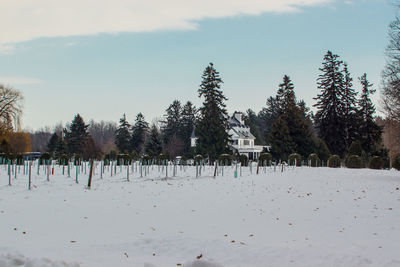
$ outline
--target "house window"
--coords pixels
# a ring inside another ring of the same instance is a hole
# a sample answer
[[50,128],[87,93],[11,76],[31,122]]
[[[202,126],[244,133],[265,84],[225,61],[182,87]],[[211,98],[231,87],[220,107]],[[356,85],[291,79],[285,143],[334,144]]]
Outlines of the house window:
[[237,145],[238,145],[238,140],[234,140],[234,144]]
[[250,141],[248,140],[244,140],[244,144],[243,142],[244,145],[249,145],[250,143]]

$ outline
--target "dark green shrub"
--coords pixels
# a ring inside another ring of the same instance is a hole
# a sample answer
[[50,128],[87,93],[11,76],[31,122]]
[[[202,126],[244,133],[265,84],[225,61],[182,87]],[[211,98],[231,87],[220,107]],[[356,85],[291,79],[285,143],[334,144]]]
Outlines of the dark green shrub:
[[363,149],[362,151],[362,146],[360,141],[353,141],[349,148],[348,153],[348,155],[356,155],[361,157],[362,155]]
[[318,167],[322,164],[321,163],[320,159],[317,154],[313,153],[314,154],[310,154],[308,158],[309,166],[314,167]]
[[130,165],[132,163],[132,159],[130,155],[128,154],[118,154],[117,157],[117,166],[123,165],[127,166],[125,165]]
[[384,163],[382,158],[378,156],[376,156],[372,157],[369,161],[369,164],[368,165],[370,169],[382,169],[384,165]]
[[194,158],[194,163],[200,165],[202,163],[203,159],[204,159],[202,155],[196,155]]
[[140,158],[138,154],[134,149],[130,155],[133,161],[138,161]]
[[74,154],[74,164],[75,166],[80,165],[81,165],[82,159],[80,155],[78,154]]
[[165,154],[159,154],[157,158],[158,165],[162,165],[166,164],[166,162],[167,158]]
[[383,168],[386,169],[390,169],[390,158],[388,157],[384,157],[382,158],[383,162]]
[[347,168],[362,168],[363,166],[362,158],[360,156],[354,155],[349,155],[346,159],[345,163]]
[[16,157],[16,164],[19,165],[24,165],[24,156],[22,154],[18,154]]
[[67,166],[69,162],[69,156],[65,154],[61,154],[59,157],[58,161],[59,165],[63,166],[61,165]]
[[333,155],[328,158],[328,167],[333,168],[337,168],[341,167],[341,158],[337,155]]
[[146,154],[142,156],[142,164],[145,165],[150,165],[152,161],[152,158],[148,155]]
[[271,162],[272,158],[272,155],[269,153],[261,153],[258,159],[259,165],[260,166],[269,166]]
[[392,167],[396,169],[396,170],[400,170],[400,153],[396,155],[395,156],[392,163]]
[[249,162],[247,155],[242,154],[239,156],[239,160],[241,164],[241,166],[248,166]]
[[51,158],[51,154],[47,152],[46,152],[42,154],[39,159],[39,164],[42,165],[47,164],[48,162]]
[[221,154],[218,158],[219,165],[222,166],[230,166],[232,163],[232,155],[226,154]]
[[294,166],[296,163],[296,166],[301,166],[302,157],[301,155],[297,153],[294,153],[290,155],[289,154],[288,163],[290,166]]

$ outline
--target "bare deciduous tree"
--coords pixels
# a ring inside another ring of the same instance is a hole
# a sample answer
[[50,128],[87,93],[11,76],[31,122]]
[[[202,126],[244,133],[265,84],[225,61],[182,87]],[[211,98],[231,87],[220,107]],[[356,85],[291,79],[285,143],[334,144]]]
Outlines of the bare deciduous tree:
[[19,129],[20,125],[20,122],[22,114],[22,105],[23,97],[20,91],[0,84],[0,126],[1,130],[11,130],[15,128]]

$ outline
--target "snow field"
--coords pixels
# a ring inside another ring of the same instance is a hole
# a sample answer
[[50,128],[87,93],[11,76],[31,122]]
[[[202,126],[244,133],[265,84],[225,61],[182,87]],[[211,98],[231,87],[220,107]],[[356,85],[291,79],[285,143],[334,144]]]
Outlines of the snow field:
[[[12,178],[12,186],[8,186],[8,176],[4,168],[0,168],[0,266],[145,266],[149,267],[176,266],[208,267],[281,266],[400,266],[400,190],[400,172],[388,171],[293,167],[285,168],[285,172],[271,168],[261,169],[259,175],[255,175],[255,168],[242,167],[242,176],[235,179],[233,173],[235,167],[226,167],[214,180],[212,167],[206,167],[199,178],[195,179],[195,167],[188,167],[185,171],[178,168],[176,177],[165,178],[165,173],[158,172],[157,166],[151,167],[145,178],[140,176],[139,172],[130,173],[130,181],[126,181],[126,169],[117,167],[117,174],[112,176],[106,171],[101,180],[99,165],[96,170],[90,190],[86,188],[88,174],[80,173],[79,184],[75,184],[75,169],[71,169],[71,178],[61,174],[62,168],[55,166],[55,175],[50,175],[50,182],[42,169],[39,176],[32,167],[32,190],[28,191],[27,176],[19,173],[16,179]],[[172,176],[173,171],[171,166],[167,175]]]

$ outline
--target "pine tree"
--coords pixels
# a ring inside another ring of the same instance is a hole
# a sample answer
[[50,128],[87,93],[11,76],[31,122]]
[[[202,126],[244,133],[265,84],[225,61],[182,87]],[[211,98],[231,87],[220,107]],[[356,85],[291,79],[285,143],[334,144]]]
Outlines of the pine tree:
[[60,138],[58,140],[55,151],[55,155],[57,158],[61,156],[60,155],[64,154],[67,155],[68,153],[68,147],[65,138],[64,139],[63,134],[61,134]]
[[116,131],[115,142],[116,145],[120,152],[129,152],[130,148],[130,143],[131,137],[130,130],[131,126],[128,122],[124,113],[123,116],[120,120],[120,122],[119,126]]
[[344,87],[343,95],[342,100],[343,98],[343,117],[345,124],[345,128],[343,129],[345,134],[345,140],[346,148],[348,148],[353,141],[357,139],[358,124],[357,117],[357,112],[356,105],[357,101],[356,98],[357,94],[353,88],[352,79],[349,72],[347,63],[344,63],[343,73],[344,79],[344,84],[343,89]]
[[79,154],[83,151],[84,143],[89,135],[88,130],[87,132],[88,125],[85,124],[82,118],[79,114],[77,114],[71,124],[70,127],[69,131],[65,129],[64,131],[65,135],[65,139],[67,144],[69,153],[72,154],[76,153]]
[[172,104],[166,109],[165,120],[164,122],[163,120],[163,127],[162,127],[164,143],[166,144],[169,143],[170,139],[175,136],[180,138],[181,124],[181,117],[182,109],[180,101],[176,100],[174,100]]
[[191,146],[191,142],[190,138],[193,131],[195,127],[196,119],[196,112],[197,114],[196,107],[189,101],[183,106],[181,116],[181,127],[180,136],[181,136],[184,143],[184,154],[188,155],[190,151]]
[[227,132],[228,126],[228,117],[224,101],[228,99],[223,94],[221,87],[222,80],[219,74],[214,67],[212,63],[210,63],[205,70],[202,77],[202,82],[199,89],[198,88],[199,97],[204,97],[203,105],[200,109],[200,117],[196,127],[197,145],[198,154],[207,155],[213,161],[221,154],[226,153],[228,150],[229,137]]
[[377,143],[379,143],[381,140],[382,129],[375,123],[374,119],[375,107],[370,99],[370,95],[376,91],[370,88],[373,86],[367,79],[367,73],[358,78],[362,86],[362,93],[360,98],[358,102],[359,112],[359,119],[360,123],[359,128],[360,139],[364,150],[367,154],[370,154]]
[[146,141],[145,148],[145,153],[151,157],[154,158],[161,154],[162,150],[162,143],[161,136],[157,127],[153,124],[151,127],[149,135]]
[[139,154],[142,152],[143,148],[147,135],[149,127],[147,122],[146,122],[144,117],[142,113],[138,113],[136,117],[135,123],[132,128],[132,134],[130,143],[131,145],[131,150],[135,151]]
[[257,145],[261,145],[265,144],[264,140],[261,133],[260,126],[259,118],[253,110],[249,109],[248,109],[243,117],[243,119],[246,125],[249,126],[250,130],[250,131],[254,136],[256,138],[255,140],[255,144]]
[[261,110],[258,114],[258,119],[260,127],[261,134],[265,143],[269,142],[268,141],[268,138],[272,128],[273,124],[279,115],[279,105],[278,100],[274,97],[269,97],[266,103],[266,107]]
[[[290,151],[290,153],[296,152],[300,154],[304,157],[307,157],[313,150],[313,144],[311,136],[311,126],[306,116],[306,111],[307,109],[304,102],[300,102],[302,106],[301,106],[296,102],[296,98],[294,90],[294,86],[289,76],[285,75],[283,78],[283,83],[280,83],[276,98],[279,105],[278,110],[280,120],[284,120],[284,123],[278,121],[278,125],[283,124],[287,127],[287,133],[285,129],[281,131],[277,129],[274,130],[273,136],[278,134],[282,140],[278,140],[278,138],[269,138],[270,145],[273,147],[282,146],[273,144],[274,141],[280,143],[285,140],[290,140],[290,143],[285,146],[291,149],[281,151],[285,154],[281,155],[285,159]],[[278,127],[274,122],[274,128]],[[289,136],[281,136],[286,133]]]
[[290,135],[289,129],[286,123],[285,119],[283,119],[281,115],[275,121],[270,132],[268,140],[271,146],[271,153],[275,159],[287,160],[289,155],[295,152],[295,144],[292,139]]
[[343,102],[344,88],[344,78],[341,69],[342,61],[339,60],[339,56],[334,54],[329,50],[324,57],[323,66],[319,69],[322,73],[317,80],[318,88],[322,91],[314,99],[318,102],[313,106],[317,108],[317,110],[315,117],[315,123],[320,138],[324,140],[330,151],[341,156],[343,156],[346,149],[346,135],[344,131],[346,124],[344,118],[344,106]]
[[51,137],[47,145],[47,152],[50,152],[48,153],[53,154],[55,152],[57,145],[57,144],[59,141],[59,137],[55,131]]

